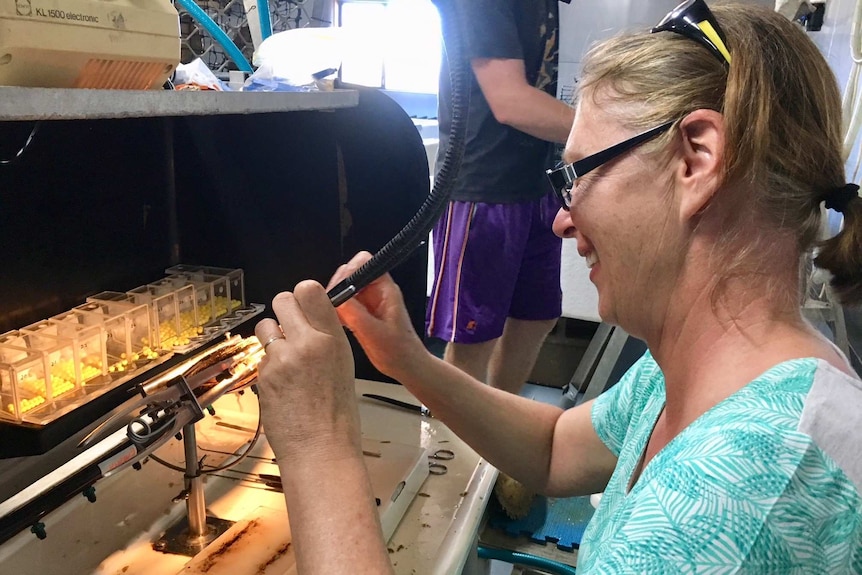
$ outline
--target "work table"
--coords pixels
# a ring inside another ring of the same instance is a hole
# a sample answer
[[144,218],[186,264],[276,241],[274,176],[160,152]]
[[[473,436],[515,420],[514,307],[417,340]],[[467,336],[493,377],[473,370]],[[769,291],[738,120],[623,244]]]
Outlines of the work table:
[[[186,511],[183,501],[172,502],[182,488],[182,474],[148,461],[139,472],[129,468],[96,484],[97,502],[90,503],[82,497],[69,502],[43,519],[49,537],[40,541],[32,534],[24,531],[0,547],[0,572],[22,575],[66,575],[92,573],[115,575],[218,573],[218,560],[233,561],[229,552],[204,562],[153,550],[153,542]],[[357,379],[363,435],[364,439],[415,445],[429,450],[448,449],[455,453],[444,475],[428,476],[387,544],[395,571],[400,574],[458,573],[475,551],[476,533],[497,472],[439,421],[362,397],[361,393],[374,393],[414,403],[418,402],[401,386]],[[199,455],[207,455],[207,465],[217,465],[228,456],[217,451],[242,453],[257,424],[257,405],[251,393],[242,396],[228,395],[216,402],[216,417],[208,416],[198,424]],[[287,527],[282,494],[251,482],[208,476],[205,489],[208,515],[239,522],[260,508],[266,509],[275,532]],[[292,573],[292,550],[283,553],[265,569],[253,551],[234,549],[238,562],[230,567],[231,575],[245,575],[236,565],[252,574]],[[263,436],[247,459],[236,467],[250,472],[277,474],[279,469],[270,461],[271,451]],[[182,461],[182,442],[172,441],[157,452],[165,460],[176,463]]]

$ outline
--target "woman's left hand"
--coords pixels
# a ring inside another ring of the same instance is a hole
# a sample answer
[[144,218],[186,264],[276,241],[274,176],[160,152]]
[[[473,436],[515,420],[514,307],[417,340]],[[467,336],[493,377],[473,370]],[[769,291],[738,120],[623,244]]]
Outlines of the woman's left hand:
[[260,365],[258,387],[261,400],[261,415],[267,438],[278,460],[336,459],[361,455],[360,426],[355,392],[354,366],[351,348],[335,311],[323,287],[315,281],[305,281],[298,284],[293,292],[283,292],[274,297],[272,305],[278,320],[264,319],[257,324],[255,334],[262,343],[266,343],[266,355]]

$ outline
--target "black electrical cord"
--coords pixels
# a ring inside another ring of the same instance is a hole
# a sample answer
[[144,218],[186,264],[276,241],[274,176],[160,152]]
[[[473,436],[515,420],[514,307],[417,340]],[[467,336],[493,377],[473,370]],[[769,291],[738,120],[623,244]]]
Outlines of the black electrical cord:
[[427,237],[447,205],[463,156],[466,128],[467,107],[469,100],[468,67],[463,55],[462,42],[464,22],[460,15],[459,0],[433,0],[440,13],[452,89],[451,104],[452,114],[449,141],[441,166],[437,173],[432,191],[416,214],[404,228],[359,269],[329,291],[328,295],[333,305],[339,306],[373,281],[409,257],[412,252],[426,242]]
[[[254,435],[245,451],[234,460],[221,466],[202,470],[202,474],[210,474],[229,469],[235,466],[243,460],[248,457],[254,447],[259,439],[262,429],[262,424],[260,416],[258,414],[258,421]],[[258,405],[260,405],[259,398],[258,396]]]
[[19,159],[30,146],[41,125],[40,121],[35,121],[28,137],[23,145],[14,156],[8,159],[0,159],[0,165],[8,165],[13,163]]
[[[246,449],[235,459],[221,466],[207,469],[200,471],[202,475],[210,474],[229,469],[235,466],[248,457],[258,441],[262,431],[262,421],[259,414],[255,433]],[[164,460],[153,454],[148,457],[156,462],[170,469],[180,472],[185,473],[186,469],[173,464]],[[258,402],[258,408],[260,409],[260,396],[255,392]]]

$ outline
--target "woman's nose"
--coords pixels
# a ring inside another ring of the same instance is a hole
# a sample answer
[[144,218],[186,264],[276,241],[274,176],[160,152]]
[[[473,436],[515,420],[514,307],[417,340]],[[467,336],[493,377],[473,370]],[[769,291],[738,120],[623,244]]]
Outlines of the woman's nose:
[[575,236],[576,228],[572,222],[570,211],[561,208],[555,217],[552,228],[556,235],[562,238],[570,238]]

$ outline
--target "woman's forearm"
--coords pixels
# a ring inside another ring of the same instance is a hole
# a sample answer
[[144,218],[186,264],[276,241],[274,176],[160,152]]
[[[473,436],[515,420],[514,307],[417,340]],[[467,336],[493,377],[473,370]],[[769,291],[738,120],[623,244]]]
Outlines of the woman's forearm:
[[517,396],[485,385],[459,369],[429,354],[410,360],[409,368],[390,374],[409,390],[439,419],[483,457],[496,467],[540,491],[547,485],[554,431],[557,420],[563,412],[560,408]]
[[296,557],[298,572],[306,575],[342,573],[378,575],[393,572],[381,529],[378,512],[366,467],[360,452],[357,457],[309,462],[279,461]]

